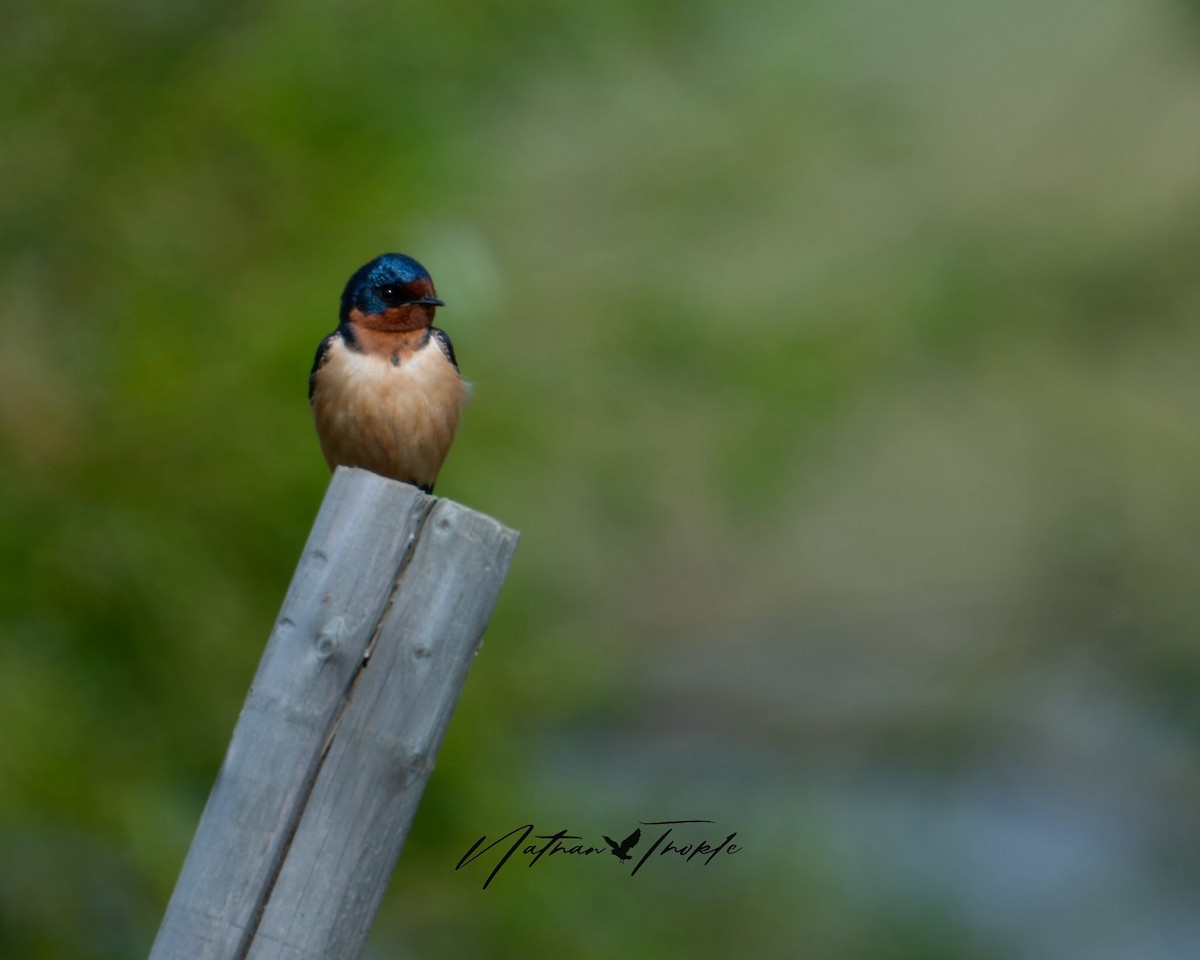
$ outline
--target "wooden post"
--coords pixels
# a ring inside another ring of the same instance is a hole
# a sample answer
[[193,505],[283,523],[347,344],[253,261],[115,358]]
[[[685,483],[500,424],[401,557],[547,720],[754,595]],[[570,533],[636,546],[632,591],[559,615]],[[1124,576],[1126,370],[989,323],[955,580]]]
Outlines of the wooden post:
[[338,468],[330,485],[259,666],[153,947],[151,960],[328,960],[359,956],[435,760],[435,756],[515,550],[518,534],[483,515],[365,471]]

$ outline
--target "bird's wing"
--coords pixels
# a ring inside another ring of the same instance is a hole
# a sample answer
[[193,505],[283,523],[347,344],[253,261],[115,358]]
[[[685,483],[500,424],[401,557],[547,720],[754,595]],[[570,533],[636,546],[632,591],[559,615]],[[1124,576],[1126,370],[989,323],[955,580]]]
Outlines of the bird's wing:
[[452,343],[446,332],[436,327],[431,327],[430,330],[431,335],[436,342],[443,353],[457,371],[459,370]]
[[640,841],[641,833],[640,828],[636,828],[633,833],[628,836],[623,842],[622,846],[626,851],[636,844]]
[[316,385],[316,376],[318,371],[327,359],[330,347],[334,339],[337,335],[336,331],[323,339],[318,346],[310,375],[308,389],[308,396],[311,403]]
[[619,845],[609,837],[607,835],[603,835],[603,839],[615,850],[620,849]]

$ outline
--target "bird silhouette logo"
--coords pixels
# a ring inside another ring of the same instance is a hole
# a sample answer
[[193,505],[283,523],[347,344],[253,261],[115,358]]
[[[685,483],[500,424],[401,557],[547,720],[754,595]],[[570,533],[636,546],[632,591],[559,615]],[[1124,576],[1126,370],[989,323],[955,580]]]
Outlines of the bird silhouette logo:
[[632,859],[628,851],[639,842],[641,835],[640,828],[637,828],[619,844],[605,834],[603,838],[609,845],[612,848],[610,852],[621,861],[626,861]]

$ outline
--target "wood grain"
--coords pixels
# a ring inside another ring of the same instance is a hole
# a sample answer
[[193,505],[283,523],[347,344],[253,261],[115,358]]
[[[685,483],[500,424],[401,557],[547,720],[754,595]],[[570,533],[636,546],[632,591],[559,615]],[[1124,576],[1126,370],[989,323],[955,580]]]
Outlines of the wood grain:
[[242,960],[246,958],[351,958],[359,956],[436,757],[436,753],[510,564],[519,536],[493,519],[365,471],[341,468],[335,473],[254,680],[153,948],[151,960]]

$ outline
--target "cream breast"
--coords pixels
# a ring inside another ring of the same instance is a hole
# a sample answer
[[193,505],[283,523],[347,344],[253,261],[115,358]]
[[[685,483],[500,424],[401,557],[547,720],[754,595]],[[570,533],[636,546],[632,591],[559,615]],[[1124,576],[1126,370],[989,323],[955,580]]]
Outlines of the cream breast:
[[330,465],[358,466],[399,480],[431,488],[450,448],[469,389],[437,344],[428,340],[419,350],[388,355],[351,351],[339,337],[333,340],[319,374],[313,396],[313,407],[323,452]]

